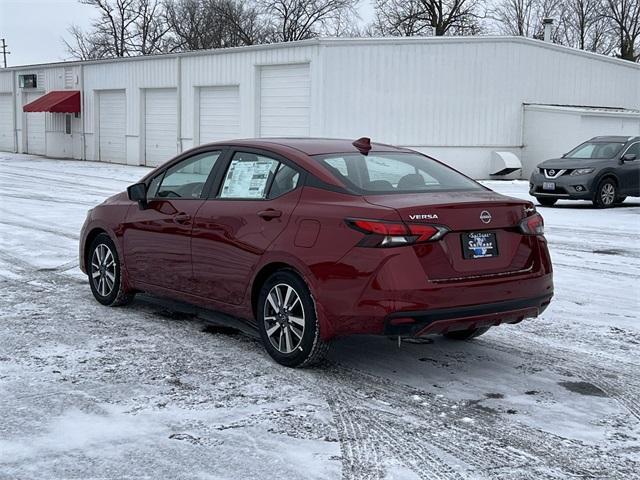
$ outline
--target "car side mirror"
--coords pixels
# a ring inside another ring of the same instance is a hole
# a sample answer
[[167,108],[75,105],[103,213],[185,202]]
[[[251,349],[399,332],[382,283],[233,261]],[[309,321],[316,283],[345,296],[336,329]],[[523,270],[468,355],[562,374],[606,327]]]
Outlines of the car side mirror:
[[636,160],[637,156],[636,154],[632,153],[628,153],[623,156],[621,160],[624,162],[628,161],[632,161]]
[[136,201],[141,209],[147,208],[147,188],[145,183],[137,183],[132,185],[127,188],[128,198],[132,201]]

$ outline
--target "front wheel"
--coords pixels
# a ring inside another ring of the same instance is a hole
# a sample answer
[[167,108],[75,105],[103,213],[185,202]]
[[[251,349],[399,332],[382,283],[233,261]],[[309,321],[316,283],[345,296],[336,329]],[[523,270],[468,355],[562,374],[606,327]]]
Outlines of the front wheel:
[[604,179],[599,184],[594,195],[593,202],[594,206],[598,208],[608,208],[614,206],[617,195],[617,186],[615,182],[611,179]]
[[458,331],[448,332],[443,335],[447,338],[457,340],[469,340],[477,337],[487,332],[491,327],[482,327],[478,328]]
[[320,328],[316,313],[314,301],[307,286],[298,275],[288,270],[281,270],[272,275],[262,287],[259,295],[257,308],[258,326],[263,345],[271,357],[277,362],[288,367],[305,367],[319,363],[325,356],[328,350],[329,343],[320,339]]
[[125,289],[121,272],[121,266],[115,245],[107,233],[102,233],[95,238],[91,244],[87,260],[87,269],[89,273],[89,281],[92,292],[97,301],[104,305],[111,306],[117,306],[124,305],[131,302],[135,294]]
[[539,204],[543,206],[547,206],[550,207],[554,205],[557,201],[557,199],[556,198],[546,197],[536,197]]

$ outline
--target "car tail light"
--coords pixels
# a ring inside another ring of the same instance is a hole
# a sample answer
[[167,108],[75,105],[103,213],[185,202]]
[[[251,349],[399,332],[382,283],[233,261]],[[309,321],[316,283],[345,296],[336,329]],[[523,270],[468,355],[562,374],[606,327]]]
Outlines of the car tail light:
[[525,218],[520,224],[520,228],[523,233],[527,235],[544,235],[544,223],[543,218],[540,214],[536,213],[533,215]]
[[407,224],[399,222],[389,222],[376,220],[356,219],[347,219],[346,221],[349,226],[367,235],[359,244],[360,246],[375,247],[390,247],[399,246],[438,240],[446,234],[447,230],[445,227],[435,225],[417,224]]

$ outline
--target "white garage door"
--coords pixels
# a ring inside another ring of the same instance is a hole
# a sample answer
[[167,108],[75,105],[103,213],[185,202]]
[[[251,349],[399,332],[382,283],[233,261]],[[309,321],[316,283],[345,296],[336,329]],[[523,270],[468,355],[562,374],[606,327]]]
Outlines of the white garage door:
[[298,65],[287,65],[267,66],[261,67],[260,84],[260,136],[308,136],[310,132],[309,128],[310,106],[310,85],[309,64],[302,64]]
[[175,89],[150,89],[145,91],[145,164],[149,166],[157,166],[174,157],[177,152],[177,98]]
[[13,118],[12,107],[12,102],[13,96],[10,94],[0,94],[0,151],[13,151],[14,147],[14,138],[12,116]]
[[200,87],[199,98],[199,140],[200,144],[216,141],[233,139],[239,137],[240,129],[240,111],[239,86],[220,86],[218,87]]
[[126,163],[126,103],[124,91],[106,91],[99,93],[99,133],[99,160],[105,162]]
[[[45,125],[45,112],[25,112],[26,120],[27,140],[26,151],[31,154],[46,155]],[[26,96],[26,103],[31,103],[43,95],[40,93],[28,93]]]

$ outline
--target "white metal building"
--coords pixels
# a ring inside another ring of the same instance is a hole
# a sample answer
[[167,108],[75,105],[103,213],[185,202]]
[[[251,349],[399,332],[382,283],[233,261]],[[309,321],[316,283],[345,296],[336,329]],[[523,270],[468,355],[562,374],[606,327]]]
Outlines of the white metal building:
[[[475,178],[487,178],[501,168],[501,162],[522,162],[523,169],[515,173],[526,177],[538,161],[559,155],[589,136],[609,134],[640,135],[640,65],[520,37],[428,37],[379,39],[325,39],[169,55],[86,62],[71,62],[0,69],[0,150],[137,165],[156,165],[197,144],[224,139],[261,136],[305,136],[355,138],[368,136],[377,141],[412,147],[441,159]],[[23,107],[50,92],[78,91],[78,114],[55,113],[55,94],[40,100],[47,112],[24,112]]]

